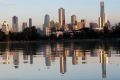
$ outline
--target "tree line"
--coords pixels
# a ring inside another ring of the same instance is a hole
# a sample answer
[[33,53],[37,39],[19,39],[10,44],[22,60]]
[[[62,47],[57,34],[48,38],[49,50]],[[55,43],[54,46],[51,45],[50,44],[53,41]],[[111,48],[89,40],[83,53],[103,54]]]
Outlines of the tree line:
[[105,26],[103,30],[97,31],[99,30],[95,30],[91,28],[83,28],[79,30],[75,31],[74,30],[71,32],[63,32],[63,34],[58,36],[55,35],[57,34],[52,34],[49,36],[41,35],[44,33],[41,33],[41,32],[37,30],[35,26],[26,28],[21,32],[9,32],[9,33],[7,36],[1,29],[0,32],[0,40],[1,42],[4,41],[2,42],[7,41],[33,41],[48,40],[63,40],[68,39],[66,40],[75,39],[119,39],[120,37],[120,23],[118,23],[118,24],[114,26],[110,29],[106,26]]

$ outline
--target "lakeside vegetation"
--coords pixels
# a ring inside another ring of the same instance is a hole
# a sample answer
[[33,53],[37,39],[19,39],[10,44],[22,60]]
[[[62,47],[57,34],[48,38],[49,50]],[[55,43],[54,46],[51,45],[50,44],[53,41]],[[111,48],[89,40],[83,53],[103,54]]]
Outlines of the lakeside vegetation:
[[62,40],[66,39],[66,40],[81,39],[119,39],[120,37],[120,23],[118,23],[118,24],[112,27],[112,29],[108,29],[108,28],[106,25],[103,30],[98,31],[90,28],[83,28],[79,30],[75,31],[72,31],[72,33],[66,32],[63,33],[63,35],[57,36],[55,35],[57,34],[52,34],[49,36],[43,36],[41,32],[37,31],[36,27],[35,26],[31,27],[29,27],[25,29],[21,32],[9,32],[9,33],[7,36],[4,32],[3,33],[1,29],[0,32],[0,40],[1,42],[10,41],[32,41],[47,40]]

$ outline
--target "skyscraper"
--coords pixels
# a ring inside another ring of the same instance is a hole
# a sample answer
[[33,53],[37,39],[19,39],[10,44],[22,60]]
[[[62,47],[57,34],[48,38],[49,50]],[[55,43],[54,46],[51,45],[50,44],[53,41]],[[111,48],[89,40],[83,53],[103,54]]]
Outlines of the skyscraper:
[[72,15],[71,18],[71,24],[74,25],[75,25],[77,20],[76,19],[76,15]]
[[12,24],[13,32],[18,32],[18,17],[17,16],[13,16],[12,20]]
[[44,35],[49,36],[51,33],[50,22],[50,18],[48,14],[46,14],[45,17],[44,21],[43,28]]
[[74,30],[78,30],[77,20],[76,19],[76,15],[72,15],[71,17],[71,21],[72,29]]
[[87,23],[86,19],[81,19],[81,26],[82,28],[86,28]]
[[65,25],[65,9],[61,8],[58,10],[59,14],[59,22],[61,26]]
[[99,17],[99,28],[101,28],[101,17]]
[[[98,18],[102,20],[99,20],[100,27],[103,28],[105,26],[106,22],[107,18],[106,20],[106,15],[104,5],[104,1],[101,1],[100,4],[100,9],[101,7],[100,12],[100,18]],[[101,23],[100,24],[100,22],[101,22]]]
[[50,27],[50,17],[47,13],[45,16],[44,23],[44,27]]
[[29,18],[29,27],[32,27],[32,18]]

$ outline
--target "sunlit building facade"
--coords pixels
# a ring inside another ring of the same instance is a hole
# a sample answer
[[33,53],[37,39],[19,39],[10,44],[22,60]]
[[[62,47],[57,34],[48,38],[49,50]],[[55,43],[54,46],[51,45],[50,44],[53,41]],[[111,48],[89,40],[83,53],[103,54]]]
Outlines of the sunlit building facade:
[[65,9],[61,8],[58,10],[59,14],[59,22],[61,26],[64,26],[65,24]]
[[9,34],[9,26],[7,21],[4,21],[2,24],[2,31],[6,33],[4,34]]
[[106,23],[107,23],[108,19],[107,21],[107,16],[105,12],[104,3],[104,1],[101,1],[100,4],[100,13],[99,22],[99,26],[100,28],[104,28]]

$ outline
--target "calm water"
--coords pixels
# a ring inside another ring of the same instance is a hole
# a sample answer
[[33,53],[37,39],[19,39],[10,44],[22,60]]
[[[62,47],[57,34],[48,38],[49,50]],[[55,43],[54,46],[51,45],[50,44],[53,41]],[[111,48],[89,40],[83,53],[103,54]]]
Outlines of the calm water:
[[70,42],[72,41],[69,41],[65,42],[43,42],[23,43],[1,43],[0,46],[0,80],[120,80],[120,48],[119,41],[78,41]]

